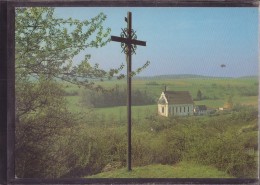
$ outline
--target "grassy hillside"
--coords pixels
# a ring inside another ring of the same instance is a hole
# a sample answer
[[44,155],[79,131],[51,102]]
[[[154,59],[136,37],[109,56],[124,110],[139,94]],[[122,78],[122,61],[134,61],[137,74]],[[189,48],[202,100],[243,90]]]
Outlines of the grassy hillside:
[[123,169],[119,169],[107,172],[100,173],[96,175],[91,176],[87,176],[87,178],[234,178],[224,172],[220,171],[215,168],[209,166],[205,166],[197,164],[190,162],[182,162],[180,163],[172,166],[168,165],[154,164],[156,165],[150,165],[142,167],[134,167],[131,172],[128,172],[126,168]]
[[[147,177],[184,178],[188,177],[193,178],[225,178],[227,174],[233,177],[244,178],[255,178],[257,170],[257,154],[258,156],[257,128],[258,82],[256,78],[239,78],[235,79],[231,78],[224,79],[216,78],[186,78],[184,79],[137,79],[133,80],[133,90],[139,90],[147,93],[147,96],[153,96],[156,102],[152,105],[132,106],[132,146],[133,150],[132,161],[133,166],[136,166],[130,174],[125,169],[120,169],[108,172],[101,173],[103,169],[113,161],[124,165],[127,151],[126,138],[126,106],[119,106],[98,108],[86,103],[82,98],[81,89],[75,86],[70,85],[65,88],[67,95],[64,96],[68,101],[68,108],[73,112],[79,112],[81,116],[85,116],[80,122],[80,130],[75,140],[80,140],[78,146],[74,149],[82,159],[86,164],[72,172],[81,177],[84,176],[89,178],[92,174],[99,174],[91,177],[103,178],[102,177],[136,178]],[[203,116],[177,117],[167,118],[157,115],[157,101],[166,84],[168,90],[182,90],[189,91],[194,99],[199,89],[205,98],[199,101],[194,101],[196,105],[204,104],[209,107],[214,108],[222,107],[231,95],[235,106],[229,111],[217,112],[211,115]],[[126,87],[126,81],[121,81],[112,80],[103,82],[104,86],[113,87],[117,84],[121,90]],[[184,162],[189,160],[196,161],[196,164]],[[86,98],[92,98],[92,94]]]
[[[172,78],[153,78],[137,79],[133,79],[133,91],[136,90],[145,91],[154,99],[155,105],[161,93],[164,89],[165,85],[167,86],[167,90],[172,90],[181,91],[185,90],[190,92],[194,100],[195,104],[204,104],[209,107],[215,108],[222,107],[227,100],[229,96],[233,96],[233,103],[236,104],[252,105],[257,107],[258,103],[258,79],[253,77],[249,78],[212,78],[202,77],[200,78],[184,78],[180,79]],[[82,89],[80,89],[76,86],[71,85],[67,85],[65,89],[67,93],[73,94],[74,92],[75,95],[67,97],[71,104],[71,109],[74,110],[79,108],[78,103],[81,101],[80,96]],[[121,90],[126,88],[126,80],[111,80],[97,83],[103,86],[109,88],[115,87],[117,84]],[[199,101],[196,101],[197,93],[199,89],[202,93],[203,100]]]

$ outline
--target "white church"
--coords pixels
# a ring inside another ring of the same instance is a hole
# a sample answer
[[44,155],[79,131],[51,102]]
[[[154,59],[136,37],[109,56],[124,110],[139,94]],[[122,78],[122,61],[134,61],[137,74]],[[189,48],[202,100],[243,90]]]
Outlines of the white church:
[[158,113],[159,115],[167,117],[172,116],[186,116],[193,115],[194,113],[194,103],[190,94],[189,91],[166,91],[162,92],[160,97],[158,101]]

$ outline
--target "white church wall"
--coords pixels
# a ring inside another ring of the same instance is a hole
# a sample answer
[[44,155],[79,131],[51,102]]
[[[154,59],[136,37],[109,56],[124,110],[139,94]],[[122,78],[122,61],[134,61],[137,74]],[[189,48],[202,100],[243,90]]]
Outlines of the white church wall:
[[175,105],[169,105],[169,109],[168,109],[170,117],[171,116],[182,116],[193,115],[193,105],[189,104],[179,104]]
[[164,104],[158,104],[158,112],[160,115],[168,117],[168,105],[167,104],[163,105]]

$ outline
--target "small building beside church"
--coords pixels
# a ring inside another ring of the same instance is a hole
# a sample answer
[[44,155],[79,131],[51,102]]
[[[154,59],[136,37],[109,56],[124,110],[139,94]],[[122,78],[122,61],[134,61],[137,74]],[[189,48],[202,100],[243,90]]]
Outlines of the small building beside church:
[[194,114],[197,115],[204,115],[208,114],[208,111],[206,105],[196,105],[194,109]]
[[158,113],[159,115],[167,117],[172,116],[186,116],[193,115],[194,105],[194,103],[190,94],[189,91],[166,91],[162,92],[160,97],[158,101]]

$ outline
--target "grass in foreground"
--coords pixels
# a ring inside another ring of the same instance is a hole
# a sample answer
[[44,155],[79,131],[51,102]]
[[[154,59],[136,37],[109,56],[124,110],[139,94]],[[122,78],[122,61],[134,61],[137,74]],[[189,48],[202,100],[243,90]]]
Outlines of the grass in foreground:
[[231,176],[224,172],[220,171],[213,167],[200,165],[198,164],[187,162],[182,162],[174,166],[157,164],[153,165],[150,165],[142,167],[134,167],[131,172],[128,172],[126,168],[107,172],[100,173],[96,175],[90,176],[85,177],[88,178],[235,178]]

